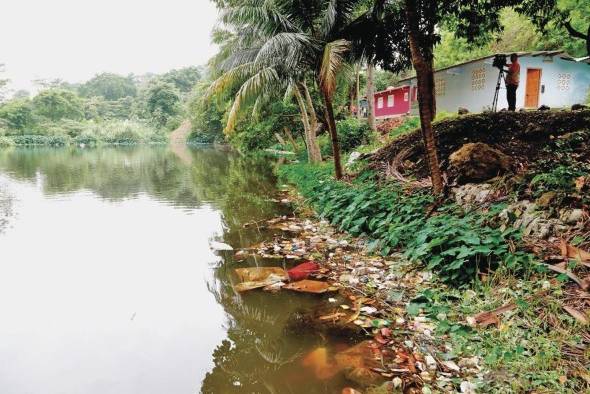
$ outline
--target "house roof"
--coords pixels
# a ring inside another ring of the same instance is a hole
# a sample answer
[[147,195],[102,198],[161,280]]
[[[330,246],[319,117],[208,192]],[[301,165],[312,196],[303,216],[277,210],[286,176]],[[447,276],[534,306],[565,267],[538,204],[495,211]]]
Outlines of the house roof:
[[399,86],[388,87],[387,89],[380,91],[374,93],[374,95],[382,94],[405,88],[409,86],[410,85],[397,85]]
[[[551,57],[558,56],[562,59],[570,61],[580,62],[584,62],[590,64],[590,56],[588,57],[576,59],[562,50],[554,50],[550,51],[544,51],[522,52],[516,52],[519,57],[528,56],[534,57],[545,56],[549,56]],[[495,56],[500,54],[508,56],[514,52],[509,53],[499,53],[486,56],[455,64],[455,65],[445,67],[435,70],[435,72],[438,72],[447,70],[488,59],[494,58]],[[398,81],[400,83],[413,80],[416,76],[405,78]]]

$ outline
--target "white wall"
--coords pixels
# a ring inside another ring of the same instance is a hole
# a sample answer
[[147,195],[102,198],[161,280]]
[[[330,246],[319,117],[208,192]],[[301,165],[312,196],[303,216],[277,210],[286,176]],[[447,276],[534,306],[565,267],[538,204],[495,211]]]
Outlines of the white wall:
[[[540,92],[539,105],[547,105],[553,108],[570,106],[577,103],[584,103],[590,89],[590,65],[585,63],[569,61],[562,59],[557,56],[551,58],[526,56],[520,58],[521,68],[520,86],[517,92],[517,109],[524,108],[527,73],[527,68],[537,68],[542,70],[541,79],[541,85],[545,90]],[[499,72],[496,68],[492,67],[492,58],[441,71],[435,73],[435,80],[440,88],[437,91],[437,111],[456,112],[459,107],[467,108],[471,112],[480,112],[491,109],[493,99]],[[507,108],[506,91],[504,83],[502,80],[498,104],[498,109]],[[571,76],[568,89],[563,84],[559,86],[559,74],[567,74]],[[475,71],[479,77],[476,81],[472,78]],[[412,112],[417,113],[417,106],[413,104]],[[414,78],[410,83],[414,87],[416,83]],[[549,63],[547,59],[553,59]]]

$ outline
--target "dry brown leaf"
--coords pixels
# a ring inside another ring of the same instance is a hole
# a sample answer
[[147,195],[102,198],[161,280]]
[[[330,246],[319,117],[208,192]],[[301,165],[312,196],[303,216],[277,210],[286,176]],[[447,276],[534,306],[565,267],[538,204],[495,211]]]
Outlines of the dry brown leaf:
[[585,176],[579,176],[575,181],[575,186],[577,191],[582,191],[584,187],[586,184],[587,180]]
[[251,282],[262,281],[266,280],[269,276],[273,275],[280,278],[286,281],[289,279],[287,272],[283,269],[279,267],[254,267],[250,268],[242,268],[234,269],[241,282]]
[[588,290],[590,287],[590,280],[586,279],[581,279],[570,271],[567,270],[559,266],[555,265],[550,265],[544,264],[546,267],[553,271],[557,272],[561,274],[564,274],[579,285],[583,290]]
[[285,289],[301,292],[319,294],[327,292],[330,286],[328,283],[319,281],[309,280],[302,280],[304,281],[294,282],[289,284],[283,287]]
[[478,325],[481,327],[486,327],[490,325],[494,325],[499,326],[500,323],[499,316],[500,315],[509,311],[516,308],[516,306],[513,302],[502,306],[494,310],[480,313],[474,316],[473,317]]
[[563,309],[582,324],[585,325],[589,323],[588,316],[584,313],[572,307],[568,306],[564,306]]
[[563,257],[569,259],[575,259],[583,262],[590,261],[590,253],[580,249],[568,243],[562,239],[560,243],[560,247],[561,251]]

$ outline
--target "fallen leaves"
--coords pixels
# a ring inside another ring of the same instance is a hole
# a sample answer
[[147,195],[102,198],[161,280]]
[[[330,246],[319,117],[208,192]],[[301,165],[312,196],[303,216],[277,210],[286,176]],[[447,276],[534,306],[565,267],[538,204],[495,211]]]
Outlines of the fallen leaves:
[[326,282],[311,280],[306,280],[295,282],[288,284],[283,287],[284,289],[307,293],[321,294],[327,292],[331,286]]
[[467,320],[470,325],[476,325],[483,328],[490,325],[494,325],[499,326],[500,323],[499,316],[503,314],[516,308],[516,303],[508,303],[494,310],[480,313],[474,316],[470,319]]
[[566,306],[563,307],[566,312],[567,312],[579,322],[584,325],[588,324],[589,320],[588,316],[584,313],[572,307],[566,305]]

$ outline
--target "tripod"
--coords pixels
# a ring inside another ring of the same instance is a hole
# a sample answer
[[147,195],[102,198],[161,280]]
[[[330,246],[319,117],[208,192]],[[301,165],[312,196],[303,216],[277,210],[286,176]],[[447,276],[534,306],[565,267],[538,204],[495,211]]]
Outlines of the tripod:
[[492,106],[492,112],[497,112],[499,93],[501,87],[501,83],[503,79],[505,83],[505,72],[504,68],[500,68],[498,79],[495,91],[495,93]]

